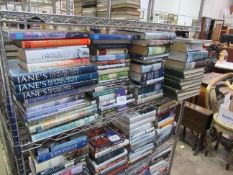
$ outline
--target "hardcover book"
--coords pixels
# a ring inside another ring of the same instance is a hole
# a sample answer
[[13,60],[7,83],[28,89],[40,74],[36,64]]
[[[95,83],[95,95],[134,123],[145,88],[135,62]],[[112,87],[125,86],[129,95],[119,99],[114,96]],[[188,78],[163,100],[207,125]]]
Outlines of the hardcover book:
[[120,33],[125,34],[130,34],[128,33],[132,34],[134,39],[139,39],[148,40],[146,39],[153,40],[172,40],[176,38],[176,34],[173,32],[158,31],[154,32],[143,31],[127,30],[121,30]]
[[73,68],[75,67],[89,65],[90,63],[90,62],[89,58],[82,58],[78,59],[69,60],[59,61],[47,62],[41,63],[37,63],[27,64],[26,62],[20,61],[19,66],[23,68],[25,70],[30,73],[32,72],[47,71],[48,71],[56,69],[69,68]]
[[75,59],[82,58],[89,58],[89,48],[85,46],[69,46],[65,47],[50,48],[42,49],[20,49],[19,52],[19,59],[20,59],[28,63],[28,64],[37,63],[42,63],[46,62],[59,61]]
[[166,45],[170,45],[174,42],[171,40],[133,40],[132,43],[136,45],[147,46],[157,46]]
[[105,55],[91,56],[90,60],[91,58],[91,61],[105,61],[118,60],[127,59],[127,54],[123,53],[123,54],[107,55]]
[[134,45],[130,48],[129,52],[132,53],[139,54],[145,56],[149,56],[158,55],[165,54],[169,52],[169,47],[167,46],[153,46],[149,47],[136,45]]
[[209,61],[209,59],[203,60],[192,62],[184,62],[176,60],[170,59],[166,59],[165,66],[167,66],[179,69],[191,69],[203,67],[206,67]]
[[97,49],[91,50],[91,54],[94,55],[112,55],[119,54],[123,54],[128,52],[128,49],[124,48],[117,48],[115,49]]
[[130,79],[135,80],[133,81],[141,82],[154,79],[162,77],[164,74],[164,70],[165,69],[161,68],[158,70],[152,71],[144,73],[131,72],[130,70],[129,75]]
[[10,77],[14,84],[17,85],[22,84],[35,82],[40,81],[44,81],[46,80],[60,78],[68,76],[73,76],[87,73],[96,72],[97,70],[97,66],[95,65],[79,66],[81,67],[68,68],[53,70],[48,71],[48,70],[41,72],[29,73],[22,69],[18,66],[18,60],[14,59],[15,60],[10,60],[8,61],[9,67],[9,71]]
[[15,41],[15,44],[20,47],[25,49],[28,48],[40,48],[57,47],[69,46],[86,45],[90,45],[90,39],[86,38],[83,38],[79,39],[62,39],[44,40],[33,40]]
[[193,62],[207,59],[208,57],[208,51],[199,51],[185,52],[171,51],[169,57],[167,58],[171,58],[170,59],[179,61],[184,62]]
[[132,36],[128,34],[129,35],[124,34],[126,35],[120,34],[91,34],[90,37],[92,40],[131,40],[132,38]]
[[127,44],[121,44],[123,43],[119,44],[113,44],[115,43],[110,44],[112,43],[104,44],[96,44],[92,43],[91,48],[91,50],[96,49],[117,49],[121,48],[119,49],[124,48],[129,48],[130,45],[131,47],[131,43]]
[[202,51],[203,49],[202,43],[201,42],[197,43],[188,43],[180,41],[175,41],[171,47],[170,46],[171,51],[178,51],[183,52],[198,51]]
[[88,33],[78,32],[74,32],[56,31],[36,31],[24,30],[26,31],[18,30],[12,30],[10,31],[4,31],[4,33],[3,33],[5,37],[10,39],[11,40],[36,40],[49,39],[53,39],[70,38],[89,38],[89,34]]
[[159,63],[155,63],[150,65],[145,65],[133,63],[130,64],[130,71],[138,73],[145,73],[158,70],[158,69],[162,68],[163,64],[161,62],[157,62]]

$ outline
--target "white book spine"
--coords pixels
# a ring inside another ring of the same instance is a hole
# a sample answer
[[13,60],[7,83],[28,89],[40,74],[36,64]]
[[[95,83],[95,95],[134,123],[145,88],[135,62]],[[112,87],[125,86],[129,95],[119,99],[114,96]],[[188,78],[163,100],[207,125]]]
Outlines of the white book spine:
[[60,47],[55,48],[37,49],[26,49],[24,50],[26,58],[21,58],[25,60],[26,60],[27,63],[39,63],[44,62],[57,61],[73,59],[80,58],[88,58],[89,56],[89,48],[85,46],[81,45],[83,46],[78,46]]

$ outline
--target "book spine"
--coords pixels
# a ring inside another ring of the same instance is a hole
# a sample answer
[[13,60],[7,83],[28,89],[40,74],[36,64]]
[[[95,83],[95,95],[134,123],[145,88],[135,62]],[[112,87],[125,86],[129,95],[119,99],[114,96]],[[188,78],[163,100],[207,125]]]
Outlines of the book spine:
[[93,61],[106,61],[117,60],[126,59],[127,58],[127,54],[123,53],[125,54],[121,54],[109,55],[104,55],[92,56],[91,59]]
[[58,61],[42,63],[27,64],[24,66],[20,61],[20,66],[22,67],[29,72],[34,72],[45,71],[57,69],[67,68],[71,68],[79,66],[89,65],[90,63],[90,62],[89,58],[82,58],[78,59],[70,60]]
[[154,71],[141,74],[141,78],[140,81],[145,81],[158,78],[164,75],[164,69],[163,68],[157,71]]
[[36,142],[56,135],[69,131],[78,127],[81,127],[90,123],[99,118],[98,114],[93,115],[76,121],[71,122],[57,127],[55,127],[51,129],[44,131],[40,133],[38,133],[31,135],[32,141]]
[[19,76],[13,76],[12,79],[13,83],[16,85],[27,83],[29,83],[39,81],[64,77],[71,76],[88,73],[92,72],[96,72],[97,70],[97,66],[95,65],[86,65],[88,66],[76,67],[67,69],[63,69],[46,72],[37,72],[30,74],[30,73],[25,75]]
[[114,49],[123,48],[127,48],[131,45],[129,44],[99,44],[97,45],[93,45],[93,48],[102,49]]
[[14,85],[14,89],[16,93],[20,93],[22,92],[34,90],[44,88],[55,86],[59,86],[60,85],[72,83],[89,80],[98,78],[98,73],[96,72],[97,73],[83,74],[75,76],[64,77],[55,79],[50,79],[48,80],[35,82],[31,83],[16,85]]
[[124,71],[129,71],[129,67],[123,67],[121,68],[110,69],[102,70],[98,71],[98,73],[99,75],[110,74],[116,73]]
[[208,63],[207,60],[202,60],[204,61],[199,61],[187,63],[186,62],[185,69],[189,69],[198,68],[205,67],[207,64]]
[[193,62],[207,58],[208,58],[208,51],[198,51],[196,52],[187,52],[187,62]]
[[101,66],[103,65],[99,66],[98,65],[98,70],[107,69],[116,68],[128,66],[128,64],[124,63],[122,64],[117,64],[109,65],[105,65]]
[[9,32],[9,34],[8,36],[10,40],[32,40],[49,39],[53,39],[70,38],[89,38],[89,34],[88,33],[72,32],[58,32],[52,31],[54,32],[47,32],[37,31],[29,32],[25,31],[23,32]]
[[116,64],[126,63],[128,61],[124,59],[120,60],[113,60],[105,61],[95,62],[95,64],[99,65],[103,65]]
[[125,49],[98,49],[97,51],[96,49],[97,55],[110,55],[119,54],[123,54],[127,52],[127,50]]
[[85,45],[90,45],[90,39],[86,38],[81,38],[83,39],[68,39],[52,40],[45,40],[29,41],[23,41],[21,42],[22,48],[39,48],[56,47],[68,46]]
[[90,37],[92,40],[131,40],[132,38],[132,36],[131,35],[119,34],[91,34]]
[[84,92],[86,92],[90,91],[94,89],[94,85],[93,87],[92,84],[94,82],[90,82],[92,83],[88,85],[90,86],[81,87],[73,90],[67,91],[65,91],[61,93],[56,93],[48,95],[36,97],[34,98],[25,99],[24,101],[24,105],[28,105],[27,106],[34,104],[42,103],[42,101],[56,99],[58,98],[70,96],[80,94]]
[[48,160],[60,155],[64,154],[65,153],[70,152],[75,150],[86,146],[88,142],[87,137],[82,137],[79,139],[75,141],[77,142],[71,142],[71,144],[66,144],[65,146],[58,149],[56,149],[51,152],[50,152],[37,156],[36,159],[38,163],[41,163]]
[[24,116],[28,119],[33,118],[35,118],[39,116],[47,115],[51,113],[62,111],[64,110],[62,109],[67,109],[69,107],[73,107],[77,105],[83,104],[84,100],[82,98],[81,100],[71,101],[72,102],[63,103],[59,105],[54,106],[47,108],[46,108],[39,110],[35,110],[30,112],[26,112],[26,116]]
[[110,80],[116,78],[121,78],[127,76],[128,76],[128,71],[124,71],[120,72],[111,74],[107,74],[101,75],[99,77],[99,81]]
[[58,125],[69,122],[73,120],[75,120],[86,116],[91,115],[96,112],[97,112],[96,104],[95,106],[85,107],[87,108],[76,110],[67,114],[61,114],[57,116],[56,115],[52,117],[47,120],[42,121],[37,124],[29,126],[29,132],[32,133],[38,133],[51,128]]
[[148,47],[148,56],[158,55],[167,53],[169,51],[169,47],[165,46],[158,46],[154,47]]
[[26,58],[21,57],[21,54],[19,54],[21,58],[21,59],[26,60],[26,61],[28,64],[35,63],[40,63],[56,61],[60,61],[73,59],[82,58],[89,58],[89,48],[84,46],[70,46],[68,47],[49,48],[45,49],[27,49],[24,51],[21,50],[21,52],[25,52],[25,54]]
[[161,40],[172,40],[176,38],[176,34],[171,32],[167,33],[165,32],[161,33],[145,33],[145,37],[141,39],[146,39]]
[[50,87],[42,89],[38,89],[36,90],[30,91],[19,93],[15,93],[15,97],[20,101],[22,101],[26,99],[37,97],[48,95],[50,95],[54,93],[61,93],[65,91],[69,91],[74,89],[77,88],[93,84],[96,84],[98,81],[95,79],[92,80],[84,81],[73,83],[68,84],[54,87]]

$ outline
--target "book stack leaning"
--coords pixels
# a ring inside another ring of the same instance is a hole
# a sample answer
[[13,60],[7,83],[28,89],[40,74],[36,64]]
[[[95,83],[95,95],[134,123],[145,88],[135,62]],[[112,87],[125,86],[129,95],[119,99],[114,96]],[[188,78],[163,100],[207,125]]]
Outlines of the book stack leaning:
[[[19,47],[18,60],[9,61],[9,70],[14,98],[22,116],[27,124],[29,133],[31,137],[31,141],[38,143],[49,138],[54,137],[85,125],[98,119],[97,108],[96,102],[88,99],[84,98],[84,93],[93,89],[98,80],[98,75],[96,66],[90,64],[89,55],[89,48],[87,47],[90,43],[89,34],[85,33],[75,32],[44,31],[36,32],[26,32],[12,32],[8,33],[8,37]],[[44,142],[41,148],[36,149],[30,152],[30,162],[31,168],[34,173],[41,173],[45,174],[51,171],[56,172],[66,170],[66,165],[70,164],[70,160],[78,159],[81,156],[87,154],[87,136],[83,135],[76,135],[64,140],[56,142]],[[84,162],[80,164],[80,167],[84,167]],[[86,168],[81,168],[82,171]]]
[[105,115],[111,112],[115,112],[115,111],[119,112],[127,109],[127,104],[132,102],[134,99],[131,94],[128,93],[128,79],[129,63],[127,51],[128,51],[128,46],[131,42],[131,35],[113,34],[92,34],[91,37],[92,41],[91,54],[91,59],[92,63],[97,65],[98,69],[98,85],[95,89],[95,91],[91,93],[91,96],[97,100],[99,111],[101,115]]
[[135,99],[135,104],[141,104],[159,98],[163,96],[162,89],[164,78],[164,59],[166,59],[169,54],[169,48],[172,41],[175,37],[175,34],[171,32],[154,32],[150,33],[146,32],[134,32],[134,38],[132,47],[130,49],[130,58],[131,60],[129,77],[134,84],[133,91],[134,96],[136,100]]
[[129,143],[129,141],[123,133],[115,127],[113,125],[109,124],[108,126],[90,131],[88,135],[90,140],[89,143],[89,157],[87,160],[89,169],[91,174],[99,174],[97,175],[104,174],[117,174],[122,173],[126,170],[128,163],[128,157],[127,159],[128,152],[125,148]]
[[201,41],[197,40],[184,40],[180,39],[180,40],[175,41],[171,47],[171,51],[169,57],[166,61],[165,66],[165,83],[164,87],[166,94],[175,99],[180,100],[186,99],[194,96],[199,95],[200,87],[202,79],[204,72],[204,68],[208,60],[208,51],[203,50]]

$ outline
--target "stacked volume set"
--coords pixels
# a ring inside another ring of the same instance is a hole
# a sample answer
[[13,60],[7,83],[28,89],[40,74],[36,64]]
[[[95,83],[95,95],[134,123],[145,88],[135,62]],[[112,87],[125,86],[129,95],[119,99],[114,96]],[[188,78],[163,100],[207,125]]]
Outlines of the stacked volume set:
[[92,42],[91,53],[91,59],[92,63],[97,65],[98,69],[98,85],[95,89],[91,94],[97,101],[100,114],[104,115],[114,111],[122,111],[127,109],[127,104],[133,102],[134,100],[131,94],[128,93],[128,73],[129,69],[128,50],[128,46],[131,42],[131,35],[111,34],[92,34],[91,37]]
[[[123,31],[118,34],[90,34],[82,32],[47,31],[12,31],[4,34],[15,44],[14,50],[18,50],[17,59],[8,60],[11,89],[15,103],[24,122],[30,137],[30,142],[41,145],[29,150],[29,163],[32,174],[46,175],[77,174],[104,174],[108,175],[129,174],[153,174],[162,175],[167,173],[171,156],[171,148],[153,156],[155,149],[172,135],[176,124],[174,120],[177,102],[168,98],[163,98],[164,66],[164,60],[169,56],[170,46],[176,34],[170,32],[145,32]],[[166,78],[172,76],[169,71],[175,68],[166,64]],[[96,125],[103,120],[102,127]],[[86,132],[80,132],[84,128]],[[87,3],[93,4],[89,0]],[[93,123],[94,127],[90,129]]]
[[[16,103],[28,127],[32,142],[38,142],[57,135],[62,134],[75,128],[83,126],[99,118],[97,111],[97,105],[95,101],[84,98],[84,93],[93,89],[98,80],[97,66],[90,64],[89,54],[90,54],[88,46],[90,43],[89,34],[77,32],[54,32],[50,31],[38,32],[9,32],[9,36],[19,48],[18,55],[18,60],[9,60],[9,70],[11,81],[12,89]],[[74,152],[80,149],[85,149],[87,142],[87,138],[85,135],[70,138],[61,142],[51,143],[44,148],[38,149],[31,153],[30,160],[30,164],[34,173],[43,173],[51,168],[56,168],[61,164],[69,162],[72,156],[70,152]],[[59,170],[65,169],[63,165],[63,168]]]
[[190,40],[180,39],[175,41],[171,48],[171,52],[170,53],[169,58],[166,62],[165,67],[165,82],[164,89],[167,95],[176,99],[179,100],[187,99],[194,96],[199,95],[200,88],[204,72],[204,68],[208,60],[208,51],[205,51],[202,47],[202,42],[199,40]]
[[[150,32],[152,33],[144,32],[133,32],[134,39],[133,44],[130,49],[130,58],[131,60],[129,77],[134,84],[133,91],[134,96],[136,100],[135,99],[135,104],[140,104],[159,98],[163,96],[162,89],[164,78],[164,61],[169,54],[169,48],[172,41],[175,37],[174,33],[170,32]],[[126,31],[121,31],[124,33]]]

